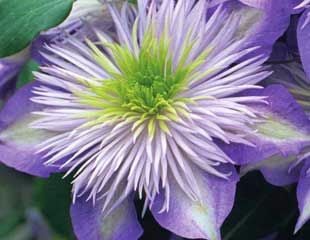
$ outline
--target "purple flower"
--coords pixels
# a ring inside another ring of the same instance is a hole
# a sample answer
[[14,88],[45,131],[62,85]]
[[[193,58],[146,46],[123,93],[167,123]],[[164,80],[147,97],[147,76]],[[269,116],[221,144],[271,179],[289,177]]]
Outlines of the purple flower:
[[[185,237],[220,238],[218,229],[231,207],[236,176],[231,177],[234,170],[229,166],[232,162],[217,146],[212,139],[217,138],[225,142],[237,142],[251,145],[246,136],[253,133],[252,124],[259,118],[244,102],[263,102],[262,97],[233,97],[232,95],[246,89],[259,88],[254,85],[269,74],[261,65],[265,58],[256,57],[240,63],[233,68],[227,67],[256,48],[242,50],[243,41],[236,36],[239,18],[225,13],[218,8],[207,23],[205,20],[206,2],[202,1],[197,4],[180,1],[176,6],[171,2],[166,1],[159,5],[152,1],[147,11],[147,1],[140,1],[138,7],[138,12],[124,4],[123,15],[119,14],[113,6],[109,6],[114,19],[118,35],[118,43],[96,30],[102,49],[89,41],[85,43],[70,40],[70,46],[54,45],[47,48],[52,54],[44,56],[54,65],[41,68],[43,72],[36,75],[40,85],[34,89],[32,100],[45,108],[34,113],[40,117],[31,124],[33,128],[52,132],[56,134],[36,147],[39,152],[44,153],[45,165],[68,169],[67,174],[77,170],[73,186],[74,201],[83,202],[90,200],[101,210],[102,219],[125,204],[127,210],[131,193],[136,191],[140,199],[145,198],[145,208],[150,207],[159,223],[165,227]],[[227,189],[226,193],[221,193],[227,206],[223,216],[204,214],[215,208],[220,188]],[[73,222],[80,226],[81,219],[76,217],[83,208],[77,203],[72,206]],[[83,238],[85,231],[79,226],[75,233]],[[172,224],[170,219],[174,219],[177,215],[183,220]],[[193,218],[193,226],[184,221],[189,218]],[[231,21],[225,22],[219,20],[227,17]],[[214,185],[218,185],[217,189],[211,190]],[[81,194],[85,197],[76,200]],[[192,16],[196,16],[196,21],[192,20]],[[225,120],[229,114],[230,121]]]
[[[107,5],[114,21],[114,32],[103,30],[100,25],[92,21],[83,27],[82,36],[71,36],[52,34],[51,44],[40,50],[44,59],[40,72],[36,73],[36,81],[22,88],[6,104],[0,114],[0,150],[3,163],[18,170],[45,178],[58,170],[74,174],[71,213],[74,231],[79,239],[137,239],[142,233],[133,202],[135,197],[144,201],[144,211],[149,208],[160,225],[182,237],[191,238],[220,239],[220,227],[232,208],[238,178],[234,165],[240,162],[223,151],[218,142],[231,146],[237,144],[253,149],[264,144],[257,132],[264,136],[277,147],[278,139],[284,148],[292,142],[297,149],[304,147],[303,133],[284,133],[266,105],[266,96],[279,97],[282,90],[271,88],[264,91],[257,84],[271,73],[263,65],[274,42],[287,27],[289,14],[282,14],[287,8],[276,11],[276,5],[265,3],[260,9],[229,1],[223,6],[209,8],[207,1],[181,0],[174,5],[174,1],[139,0],[136,7],[124,3],[120,12],[111,4]],[[274,143],[268,131],[274,127],[280,127]],[[250,18],[256,24],[248,24]],[[276,12],[280,18],[272,17]]]

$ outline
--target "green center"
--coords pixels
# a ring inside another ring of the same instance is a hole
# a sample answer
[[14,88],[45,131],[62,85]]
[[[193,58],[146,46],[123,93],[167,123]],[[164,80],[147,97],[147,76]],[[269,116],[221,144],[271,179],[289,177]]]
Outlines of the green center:
[[[150,30],[145,33],[141,44],[133,40],[133,51],[123,44],[106,42],[102,43],[109,55],[103,53],[99,48],[89,41],[88,44],[92,50],[94,58],[110,76],[110,78],[101,80],[94,83],[85,79],[79,80],[90,89],[87,93],[76,93],[80,98],[82,102],[99,110],[87,116],[96,119],[93,123],[102,122],[108,120],[114,120],[131,117],[133,121],[143,122],[148,120],[149,126],[149,131],[153,131],[154,126],[150,126],[157,122],[162,129],[166,129],[164,121],[174,120],[178,119],[179,114],[187,114],[185,104],[194,100],[190,99],[185,99],[178,96],[180,92],[184,91],[188,85],[189,81],[198,74],[206,74],[206,72],[200,73],[195,71],[199,66],[205,62],[205,58],[209,54],[210,48],[203,51],[196,59],[189,63],[187,63],[188,58],[195,43],[185,39],[181,47],[177,61],[173,57],[170,46],[171,42],[164,30],[161,37],[155,36],[154,31]],[[133,30],[133,36],[137,36],[135,27]]]
[[164,38],[156,39],[150,31],[145,37],[143,42],[135,54],[126,47],[115,44],[109,46],[113,54],[114,59],[120,73],[111,73],[112,79],[103,83],[106,91],[114,93],[116,97],[120,99],[121,107],[128,108],[134,111],[151,115],[158,114],[166,107],[171,105],[177,94],[181,91],[185,84],[186,74],[182,69],[174,69],[173,67],[171,54],[169,52],[169,39]]
[[[123,107],[128,107],[132,110],[142,113],[153,114],[158,114],[166,107],[172,103],[178,92],[180,92],[184,84],[185,78],[185,74],[173,71],[172,61],[166,45],[161,40],[159,43],[156,41],[150,41],[144,43],[137,57],[133,55],[118,60],[118,65],[120,68],[122,74],[115,74],[114,77],[110,82],[110,87],[114,88],[117,95],[121,100]],[[122,49],[122,51],[129,51],[126,49]]]

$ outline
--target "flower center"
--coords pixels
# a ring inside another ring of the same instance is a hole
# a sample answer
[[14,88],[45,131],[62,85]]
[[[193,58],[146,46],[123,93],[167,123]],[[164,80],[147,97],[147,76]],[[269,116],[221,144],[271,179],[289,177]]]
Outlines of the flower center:
[[151,115],[160,114],[161,112],[166,106],[171,105],[174,98],[181,88],[183,79],[177,76],[173,71],[172,60],[168,52],[167,46],[160,42],[154,41],[144,42],[137,57],[132,54],[124,60],[123,58],[121,66],[128,65],[120,68],[121,74],[116,76],[112,84],[123,104],[122,106],[143,114]]
[[[118,120],[126,118],[131,118],[133,122],[141,123],[145,122],[149,124],[149,134],[153,136],[157,122],[162,130],[167,131],[167,128],[163,121],[176,120],[179,113],[177,105],[186,103],[192,100],[177,97],[179,93],[186,88],[189,74],[193,71],[193,66],[196,62],[186,65],[186,60],[187,55],[190,51],[191,46],[183,45],[183,54],[180,55],[180,60],[178,65],[173,64],[174,60],[170,51],[170,41],[166,34],[161,34],[161,37],[156,37],[153,31],[149,31],[145,34],[142,42],[131,49],[128,46],[117,43],[102,43],[109,54],[104,54],[100,49],[88,40],[88,44],[93,51],[93,55],[95,59],[103,68],[107,73],[109,77],[103,80],[92,83],[88,83],[89,88],[88,91],[76,93],[80,98],[82,103],[86,104],[100,110],[91,115],[97,119],[91,122],[95,124],[109,120]],[[185,114],[184,109],[182,114]]]

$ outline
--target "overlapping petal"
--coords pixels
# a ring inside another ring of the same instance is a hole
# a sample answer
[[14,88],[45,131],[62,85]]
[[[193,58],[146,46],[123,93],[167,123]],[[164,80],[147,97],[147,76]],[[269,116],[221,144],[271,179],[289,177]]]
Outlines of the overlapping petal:
[[[102,190],[113,176],[118,167],[125,166],[129,168],[131,161],[123,165],[116,157],[114,168],[109,169],[106,167],[109,165],[104,157],[109,154],[120,157],[118,151],[125,156],[129,150],[119,151],[124,146],[128,148],[127,142],[117,147],[112,146],[106,149],[94,163],[89,160],[88,154],[92,154],[90,149],[83,150],[85,145],[91,146],[93,139],[106,136],[98,132],[90,142],[82,141],[78,145],[72,141],[75,132],[66,135],[68,148],[62,142],[49,152],[49,157],[55,160],[50,162],[48,167],[44,165],[44,153],[38,153],[35,146],[42,142],[49,146],[48,139],[55,137],[54,134],[43,129],[51,129],[49,124],[53,124],[54,129],[60,128],[59,132],[66,130],[70,124],[74,125],[68,114],[67,120],[58,125],[54,123],[55,119],[51,109],[41,107],[30,101],[32,97],[31,88],[38,91],[36,101],[41,101],[48,106],[53,106],[52,97],[60,96],[59,106],[65,102],[69,106],[74,105],[74,101],[70,98],[74,92],[66,91],[67,85],[61,85],[61,80],[71,83],[79,79],[67,69],[60,69],[63,71],[53,71],[57,68],[65,68],[69,65],[78,72],[88,71],[95,74],[96,78],[88,78],[89,82],[104,78],[107,74],[99,66],[88,62],[92,57],[88,48],[80,47],[84,44],[80,43],[71,38],[67,38],[67,31],[78,29],[75,20],[65,22],[65,27],[54,29],[38,40],[33,46],[33,56],[36,56],[37,52],[45,42],[54,42],[54,54],[49,53],[49,58],[54,60],[53,66],[45,67],[45,74],[43,79],[48,87],[33,88],[35,84],[28,85],[20,90],[7,104],[0,114],[0,151],[2,155],[0,161],[23,172],[45,177],[63,165],[62,157],[80,156],[80,149],[84,159],[77,161],[74,165],[67,161],[70,168],[75,171],[86,158],[88,162],[81,169],[77,170],[81,172],[86,166],[93,164],[84,175],[80,174],[79,181],[75,182],[75,189],[90,190],[91,183],[100,175],[102,183],[99,181],[95,183],[88,200],[84,195],[80,197],[86,191],[73,195],[77,198],[71,209],[71,213],[74,230],[78,239],[97,240],[124,240],[138,239],[142,233],[135,211],[135,207],[131,198],[127,198],[108,215],[101,210],[107,208],[106,203],[96,195],[97,189]],[[300,107],[288,92],[282,86],[273,86],[262,90],[248,91],[249,96],[266,96],[269,104],[249,104],[254,101],[240,100],[240,104],[235,104],[232,99],[238,102],[233,96],[225,101],[220,101],[221,95],[221,87],[231,81],[232,85],[225,97],[238,93],[244,83],[244,89],[257,88],[246,85],[248,79],[249,84],[255,84],[268,75],[267,70],[256,75],[246,77],[246,72],[236,76],[237,81],[229,75],[233,69],[244,69],[249,66],[241,64],[225,71],[221,65],[217,72],[205,73],[223,76],[227,73],[227,78],[214,85],[211,89],[215,92],[219,91],[219,99],[213,102],[208,98],[205,105],[212,109],[192,107],[197,111],[192,111],[191,115],[198,113],[208,115],[212,120],[216,118],[224,127],[228,129],[228,142],[242,142],[243,136],[252,131],[252,126],[240,125],[240,122],[247,120],[247,115],[252,116],[258,113],[265,116],[265,120],[254,124],[258,131],[252,142],[258,143],[256,147],[234,143],[226,144],[223,148],[232,160],[240,164],[247,164],[242,169],[243,173],[253,169],[260,169],[268,180],[277,185],[284,185],[296,181],[299,176],[298,155],[310,145],[310,131],[309,120]],[[202,238],[212,240],[220,239],[220,227],[231,210],[233,203],[238,178],[234,167],[225,161],[220,168],[215,162],[213,166],[224,175],[231,172],[231,176],[226,179],[213,175],[211,170],[205,172],[203,167],[199,168],[195,166],[188,168],[182,165],[183,160],[187,164],[187,158],[180,158],[180,152],[187,151],[189,156],[197,157],[191,149],[187,147],[180,137],[183,133],[178,134],[175,130],[173,134],[179,147],[169,138],[172,143],[169,151],[174,155],[189,176],[188,180],[192,180],[192,173],[187,171],[193,171],[197,180],[189,183],[197,182],[199,186],[195,186],[194,190],[199,189],[200,197],[193,194],[193,198],[197,197],[197,202],[190,198],[182,188],[183,180],[176,167],[170,166],[174,170],[173,174],[163,175],[163,179],[168,180],[169,184],[164,191],[155,197],[158,185],[162,183],[158,180],[154,181],[155,185],[150,187],[148,177],[145,183],[139,180],[145,161],[139,162],[139,171],[135,176],[135,188],[129,186],[127,195],[133,190],[139,193],[141,198],[143,190],[147,196],[145,200],[149,201],[154,216],[161,226],[181,236],[188,238]],[[241,0],[239,4],[234,1],[218,1],[219,2],[227,2],[227,10],[233,12],[233,15],[240,15],[240,20],[233,23],[238,29],[238,37],[246,36],[247,41],[244,47],[249,49],[244,51],[244,55],[247,51],[256,57],[248,59],[249,63],[253,64],[253,69],[260,69],[261,63],[265,60],[260,56],[269,54],[275,41],[282,35],[288,25],[291,8],[289,4],[280,0],[270,1],[259,0],[255,1]],[[129,24],[122,28],[123,23],[130,16],[131,12],[127,15],[122,11],[120,18],[111,7],[117,25],[120,42],[131,46],[128,42],[131,33],[127,30]],[[195,121],[212,132],[211,139],[213,145],[213,137],[225,141],[225,133],[211,121],[201,118],[197,115]],[[240,56],[232,55],[233,61],[225,55],[230,53],[227,49],[233,48],[227,40],[221,47],[228,45],[226,51],[221,51],[219,43],[214,48],[223,54],[214,60],[215,65],[219,62],[224,61],[225,67],[232,66],[234,62],[243,58],[243,51]],[[39,111],[43,115],[47,113],[52,115],[49,121],[41,120],[37,125],[40,130],[31,128],[30,124],[34,119],[34,115],[29,113]],[[143,137],[138,143],[140,143],[142,160],[151,159],[153,152]],[[216,151],[209,153],[206,147],[198,150],[200,155],[214,155],[214,159],[223,159],[227,156],[217,149],[216,144]],[[176,35],[178,41],[174,50],[179,50],[182,46],[181,36]],[[66,45],[67,40],[80,51],[79,55]],[[110,191],[105,192],[110,196],[118,186],[119,180],[117,180]],[[227,27],[226,38],[234,39],[231,29]],[[176,7],[175,19],[183,14],[181,8]],[[221,104],[226,106],[227,102],[231,104],[227,109],[223,108],[220,113],[216,116]],[[144,12],[140,12],[142,21],[138,22],[142,30],[144,26],[143,17]],[[183,26],[178,20],[173,24],[181,31]],[[236,118],[232,116],[235,111],[234,107],[241,109]],[[108,169],[107,171],[95,167],[95,163],[102,165]],[[149,175],[151,163],[145,167],[145,175]],[[116,143],[122,143],[123,135],[118,135]],[[167,1],[166,5],[172,12],[174,7]],[[213,95],[209,91],[202,89],[200,93]],[[84,8],[82,16],[86,13],[92,13],[94,9],[90,11]],[[153,147],[163,153],[166,147],[160,148]],[[55,116],[63,116],[62,108]],[[126,180],[125,173],[120,172],[120,176]],[[140,1],[139,8],[148,1]],[[227,121],[227,114],[231,117],[231,123]],[[137,41],[132,43],[134,47],[139,46]],[[158,161],[160,154],[153,153]],[[106,128],[104,134],[113,132]],[[198,94],[195,88],[190,94]],[[206,163],[198,163],[202,166],[208,167]],[[159,13],[165,15],[165,8]],[[206,86],[214,83],[206,81]],[[49,89],[49,87],[54,84],[55,89]],[[193,133],[192,139],[200,143],[196,139]],[[101,150],[103,144],[95,148]],[[96,204],[90,201],[91,195]],[[218,24],[215,20],[210,26]],[[219,39],[215,33],[215,37],[209,39]],[[257,50],[252,50],[257,46],[261,47]],[[155,170],[153,176],[158,177]],[[124,125],[118,130],[123,133],[122,129]],[[62,61],[56,55],[62,56]],[[52,85],[49,80],[55,80]],[[55,90],[49,95],[49,90]],[[75,84],[80,87],[81,82]],[[187,144],[194,148],[194,144]],[[74,153],[77,148],[79,154]],[[148,128],[152,130],[151,123]],[[194,11],[201,12],[198,8]],[[59,167],[53,166],[54,162]],[[136,34],[142,34],[136,30]],[[204,37],[200,41],[206,41]],[[50,76],[56,73],[56,77]],[[102,198],[108,195],[102,194]],[[145,147],[146,153],[142,152]],[[58,153],[60,148],[63,152]],[[192,16],[196,14],[193,10]],[[218,29],[223,26],[219,24]],[[254,109],[253,113],[248,111]],[[257,63],[252,63],[259,59]],[[80,124],[80,120],[75,123]],[[250,141],[245,142],[250,145]],[[303,219],[308,219],[306,215]],[[57,136],[54,141],[58,140]]]
[[154,205],[151,210],[155,218],[160,225],[180,236],[193,239],[200,238],[212,240],[221,239],[220,234],[220,227],[231,210],[233,205],[236,187],[238,179],[234,166],[228,165],[222,167],[222,171],[231,172],[232,174],[229,181],[216,177],[197,169],[196,174],[203,201],[202,202],[192,201],[180,188],[174,181],[171,188],[171,199],[169,211],[160,213],[161,208],[164,201],[164,195],[162,194],[158,195],[155,200]]
[[12,56],[0,59],[0,98],[4,98],[8,97],[9,93],[11,93],[14,88],[15,83],[14,79],[21,69],[21,68],[26,60],[28,55],[28,50],[24,50],[24,51]]
[[261,170],[267,180],[275,185],[285,185],[297,181],[299,176],[298,159],[298,155],[308,147],[310,143],[310,123],[308,118],[300,106],[285,88],[280,85],[272,85],[261,91],[256,91],[256,94],[267,97],[268,105],[260,105],[253,106],[265,115],[266,120],[256,125],[258,129],[256,139],[257,147],[251,147],[238,144],[227,145],[223,146],[228,155],[241,165],[247,165],[242,168],[243,174],[251,170],[257,169]]
[[[299,51],[302,63],[305,71],[308,76],[308,78],[310,75],[310,47],[309,43],[310,35],[310,24],[309,19],[310,9],[309,9],[305,11],[304,12],[299,21],[297,29],[297,36]],[[310,79],[309,77],[308,79],[308,80],[310,84]]]
[[260,49],[256,50],[252,55],[259,54],[263,54],[267,56],[271,53],[273,44],[277,41],[285,31],[289,25],[290,21],[290,16],[292,7],[290,1],[276,0],[271,1],[267,0],[240,0],[239,2],[232,0],[226,2],[224,6],[228,9],[236,14],[240,15],[239,34],[245,36],[247,39],[247,44],[245,44],[245,47],[260,46]]
[[71,206],[71,215],[73,227],[75,233],[78,239],[97,240],[137,240],[141,236],[143,231],[138,221],[134,204],[132,198],[130,197],[126,199],[116,208],[107,216],[103,216],[102,208],[103,206],[103,202],[97,201],[95,205],[90,201],[86,201],[86,197],[81,197],[76,199],[78,200]]
[[57,168],[43,166],[43,162],[42,155],[36,154],[35,145],[47,139],[53,135],[52,133],[41,130],[36,130],[29,127],[30,122],[33,120],[33,115],[30,113],[35,110],[39,110],[41,107],[30,100],[33,95],[31,91],[35,84],[29,84],[17,91],[17,92],[12,98],[8,100],[6,104],[0,113],[0,153],[1,151],[0,162],[1,162],[20,171],[38,176],[47,177],[51,172],[56,171]]

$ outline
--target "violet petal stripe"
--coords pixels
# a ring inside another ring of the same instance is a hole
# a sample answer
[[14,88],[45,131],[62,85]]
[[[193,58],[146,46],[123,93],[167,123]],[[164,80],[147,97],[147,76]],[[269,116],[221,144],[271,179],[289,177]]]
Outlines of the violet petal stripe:
[[212,240],[216,240],[221,239],[220,232],[220,228],[225,219],[232,209],[235,194],[236,184],[238,180],[237,173],[232,165],[226,165],[220,170],[228,172],[231,171],[232,175],[228,181],[198,170],[196,173],[197,181],[201,190],[203,202],[202,203],[191,201],[171,178],[171,190],[170,207],[168,212],[159,213],[161,209],[164,198],[164,194],[159,194],[155,200],[154,204],[151,210],[155,218],[160,225],[165,228],[180,236],[193,239],[200,238]]
[[17,170],[30,174],[43,177],[47,177],[52,172],[56,171],[56,168],[44,166],[42,157],[35,153],[34,146],[44,140],[48,139],[52,134],[42,130],[36,130],[29,128],[28,124],[31,122],[32,116],[31,111],[38,110],[41,108],[30,100],[32,95],[31,90],[35,84],[29,84],[22,88],[10,99],[8,101],[0,113],[0,162]]
[[[280,85],[272,85],[261,91],[255,91],[260,96],[268,96],[269,105],[265,106],[254,105],[253,107],[266,115],[268,121],[257,124],[258,132],[256,141],[258,145],[257,149],[239,144],[222,145],[223,150],[237,163],[243,166],[241,170],[242,174],[255,169],[261,170],[267,180],[274,185],[285,185],[297,181],[299,172],[299,168],[297,158],[298,154],[310,144],[310,121],[302,109],[284,87]],[[254,95],[253,90],[246,94]]]
[[102,206],[103,202],[97,201],[94,207],[92,201],[88,201],[83,197],[77,199],[75,203],[71,205],[71,217],[74,231],[78,240],[137,240],[141,236],[143,231],[137,219],[136,211],[134,206],[133,199],[130,197],[126,199],[106,217],[102,217]]
[[304,69],[308,76],[308,80],[310,84],[310,47],[309,43],[310,35],[310,26],[309,17],[310,9],[304,12],[301,17],[298,24],[297,31],[297,37],[299,50],[301,59]]
[[310,179],[309,175],[310,161],[310,157],[305,160],[305,163],[301,171],[300,177],[297,188],[297,196],[300,213],[300,215],[297,223],[295,229],[295,233],[300,230],[303,225],[310,219]]

